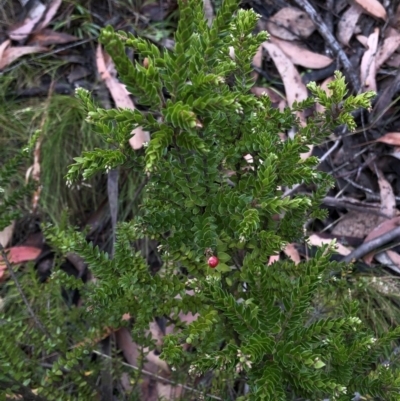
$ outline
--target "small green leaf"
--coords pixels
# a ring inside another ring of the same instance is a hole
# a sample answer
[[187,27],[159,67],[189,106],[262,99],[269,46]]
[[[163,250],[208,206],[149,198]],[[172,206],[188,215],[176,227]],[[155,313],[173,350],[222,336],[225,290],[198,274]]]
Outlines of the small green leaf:
[[224,263],[220,263],[216,268],[215,270],[217,270],[217,271],[222,273],[225,272],[230,272],[231,270],[231,268],[229,266]]
[[313,365],[315,369],[320,369],[324,367],[325,365],[326,367],[326,364],[320,360],[318,360],[318,361],[313,364],[315,365]]

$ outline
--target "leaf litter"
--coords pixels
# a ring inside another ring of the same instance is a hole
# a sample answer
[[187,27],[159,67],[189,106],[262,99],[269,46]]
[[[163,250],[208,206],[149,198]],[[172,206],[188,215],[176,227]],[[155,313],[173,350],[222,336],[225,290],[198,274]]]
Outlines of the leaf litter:
[[[379,237],[399,225],[398,207],[400,196],[400,172],[391,170],[384,156],[395,153],[400,147],[400,123],[398,106],[396,100],[399,90],[396,78],[397,69],[400,65],[400,9],[377,0],[355,0],[351,2],[343,0],[334,3],[334,11],[330,15],[332,24],[326,23],[324,6],[318,2],[311,2],[316,14],[321,16],[323,24],[316,25],[305,8],[282,6],[284,2],[272,1],[272,12],[261,12],[271,39],[260,46],[253,60],[255,86],[252,91],[256,97],[264,93],[270,97],[273,105],[281,110],[307,98],[306,76],[320,84],[325,91],[333,76],[332,65],[346,73],[342,60],[338,63],[338,47],[361,82],[361,91],[375,90],[379,97],[371,113],[357,114],[356,119],[360,128],[353,134],[342,128],[331,133],[329,140],[320,146],[312,148],[306,158],[312,154],[322,158],[326,154],[321,167],[335,178],[337,184],[330,195],[335,199],[335,207],[328,206],[328,216],[326,221],[316,223],[309,232],[310,245],[320,246],[335,238],[338,244],[337,252],[344,257],[351,252],[351,236],[361,243]],[[24,19],[10,26],[7,36],[0,45],[0,70],[10,66],[19,58],[36,53],[51,53],[52,47],[77,42],[77,37],[68,32],[60,31],[49,27],[63,5],[61,0],[54,0],[47,5],[39,1],[32,2],[33,7]],[[91,55],[115,105],[132,109],[138,106],[123,84],[119,81],[111,59],[100,46],[94,45]],[[394,248],[370,253],[363,260],[372,266],[382,264],[393,274],[400,274],[400,258]],[[130,364],[136,366],[141,351],[133,341],[129,330],[121,329],[114,333],[119,347]],[[73,67],[76,63],[83,69],[67,80],[72,86],[83,83],[90,85],[94,75],[83,61],[75,62],[77,55],[67,49],[63,54]],[[295,244],[288,244],[282,255],[271,255],[270,264],[282,257],[287,257],[298,263],[303,259]],[[146,366],[153,374],[169,374],[166,366],[161,363],[159,357],[152,352]],[[150,136],[139,127],[132,132],[131,145],[133,149],[141,149]],[[156,325],[149,326],[149,333],[158,345],[162,343],[164,334]],[[165,395],[167,399],[172,399],[170,384],[164,384],[157,390],[158,396]],[[151,385],[152,379],[146,376],[141,385],[144,391]],[[160,14],[157,10],[147,12],[149,16],[159,14],[164,18],[165,6]],[[299,113],[298,118],[305,123],[308,113]],[[310,112],[323,112],[323,108],[317,104]],[[305,185],[294,190],[312,192]],[[181,315],[181,319],[189,321],[197,317]],[[130,316],[128,312],[122,317],[129,321]],[[208,8],[208,17],[210,21],[213,15]],[[282,132],[283,139],[292,133]],[[65,73],[71,74],[75,67]],[[372,154],[375,163],[370,162]],[[380,202],[378,210],[374,207]]]

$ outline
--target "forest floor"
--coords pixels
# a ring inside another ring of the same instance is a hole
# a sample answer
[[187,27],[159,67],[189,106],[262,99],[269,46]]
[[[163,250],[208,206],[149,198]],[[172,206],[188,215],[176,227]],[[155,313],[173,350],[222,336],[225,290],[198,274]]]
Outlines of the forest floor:
[[[330,213],[325,221],[309,221],[306,228],[310,244],[315,247],[335,239],[338,243],[338,258],[344,258],[358,249],[358,268],[369,284],[378,275],[386,285],[366,285],[355,296],[364,301],[364,313],[376,332],[385,331],[391,324],[400,324],[399,300],[400,254],[399,234],[388,237],[400,224],[400,111],[400,0],[263,0],[245,0],[241,7],[254,9],[261,17],[256,30],[267,30],[271,38],[260,47],[253,61],[255,86],[252,90],[255,96],[267,93],[275,107],[282,110],[308,97],[307,83],[315,81],[327,91],[335,71],[339,70],[345,75],[350,93],[376,91],[372,109],[354,113],[358,128],[352,133],[345,128],[332,132],[327,140],[304,156],[317,155],[320,159],[320,168],[334,176],[336,185],[324,199],[323,205]],[[90,238],[105,250],[109,245],[111,219],[108,207],[107,182],[104,177],[95,177],[78,189],[67,188],[64,178],[67,166],[83,151],[102,144],[85,119],[85,115],[74,95],[75,88],[83,87],[91,91],[102,107],[142,107],[119,81],[112,61],[98,42],[99,31],[107,25],[146,38],[158,46],[169,48],[174,46],[174,33],[179,17],[175,0],[147,2],[139,0],[12,0],[0,0],[0,164],[19,149],[37,129],[41,129],[41,139],[36,149],[32,166],[23,166],[20,185],[29,174],[41,182],[42,190],[24,206],[26,215],[0,234],[0,243],[10,250],[10,257],[14,263],[32,261],[41,276],[50,274],[53,254],[44,240],[40,228],[42,222],[60,223],[64,218],[77,227],[90,226]],[[133,177],[122,170],[118,198],[120,221],[133,217],[144,185],[143,177]],[[288,257],[297,262],[313,254],[304,244],[289,244],[280,257]],[[150,266],[157,271],[156,243],[145,244]],[[205,16],[212,21],[220,1],[204,0]],[[136,361],[128,359],[133,341],[121,340],[118,344],[128,363],[134,366]],[[68,268],[70,273],[81,277],[85,268],[80,261],[70,259]],[[9,279],[5,267],[0,262],[0,286]],[[311,189],[302,185],[286,190],[291,193],[307,193]],[[132,141],[133,148],[140,148],[146,139],[145,135]],[[309,110],[298,117],[304,120],[315,110]],[[154,399],[154,394],[147,397],[146,401]],[[367,241],[376,240],[371,247]]]

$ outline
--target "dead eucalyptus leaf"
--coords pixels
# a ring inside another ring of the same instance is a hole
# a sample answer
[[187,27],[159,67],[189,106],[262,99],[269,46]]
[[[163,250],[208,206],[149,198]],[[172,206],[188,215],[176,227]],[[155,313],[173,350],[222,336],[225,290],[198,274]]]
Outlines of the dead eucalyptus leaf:
[[6,227],[1,231],[0,232],[0,243],[3,248],[7,247],[8,243],[10,242],[13,235],[15,225],[15,221],[13,221],[10,225]]
[[[400,216],[398,216],[384,221],[375,227],[367,236],[364,241],[364,242],[368,242],[376,238],[381,236],[390,231],[394,229],[400,225]],[[370,265],[375,255],[374,251],[363,257],[364,262]]]
[[316,28],[314,24],[306,13],[303,11],[294,7],[284,7],[271,17],[266,24],[268,32],[276,37],[287,40],[295,40],[301,38],[308,38],[313,33]]
[[284,251],[285,255],[289,257],[296,265],[300,263],[301,262],[301,258],[299,253],[294,244],[288,244],[284,249]]
[[359,42],[367,49],[368,49],[368,37],[367,37],[363,35],[357,35],[356,37]]
[[[312,245],[319,247],[323,245],[327,245],[331,243],[332,241],[331,239],[325,238],[320,237],[317,233],[315,233],[309,236],[309,243]],[[336,242],[336,252],[341,255],[346,256],[351,253],[351,250],[346,247],[338,242]]]
[[385,37],[383,44],[379,48],[375,63],[376,63],[377,72],[383,64],[389,59],[400,46],[400,33],[396,30],[390,28],[390,36]]
[[337,33],[337,37],[340,43],[346,46],[349,46],[349,42],[355,31],[358,20],[360,16],[363,12],[363,8],[355,3],[350,6],[344,13],[341,17],[338,24]]
[[42,46],[22,46],[18,47],[14,47],[8,48],[4,50],[2,58],[0,60],[0,70],[4,69],[4,68],[12,63],[19,58],[25,55],[42,52],[46,52],[48,49]]
[[0,46],[0,62],[1,64],[2,60],[4,52],[9,46],[11,42],[12,41],[8,39],[4,41]]
[[54,31],[50,29],[44,29],[40,31],[32,34],[28,42],[29,45],[43,46],[47,46],[57,44],[63,44],[72,42],[78,40],[78,38],[72,35],[66,33]]
[[373,32],[369,35],[368,40],[368,48],[365,52],[362,58],[361,62],[360,71],[362,88],[364,92],[372,90],[377,92],[376,77],[376,64],[375,59],[377,54],[377,50],[379,35],[379,28],[375,28]]
[[302,81],[299,73],[291,61],[279,47],[279,46],[273,43],[267,41],[263,43],[263,46],[268,52],[275,64],[281,77],[284,84],[287,101],[290,107],[295,101],[299,102],[307,98],[307,89]]
[[[104,53],[100,45],[98,45],[96,53],[96,61],[99,74],[104,81],[117,107],[123,108],[136,109],[130,95],[125,86],[117,79],[114,65],[110,57]],[[142,148],[144,143],[148,142],[150,139],[150,134],[142,129],[141,127],[137,127],[132,132],[132,136],[129,141],[131,147],[135,150]]]
[[380,190],[380,194],[381,202],[380,211],[389,218],[393,218],[396,213],[396,201],[392,186],[386,179],[381,171],[377,168],[378,179],[378,183]]
[[50,23],[57,12],[62,3],[62,0],[53,0],[49,5],[47,8],[46,12],[43,19],[39,24],[37,28],[37,30],[41,30],[47,27],[49,23]]
[[302,66],[308,68],[317,69],[321,69],[326,67],[332,63],[333,59],[321,54],[315,53],[305,48],[298,43],[286,41],[275,37],[271,35],[270,40],[271,42],[278,45],[281,50],[283,51],[293,64]]
[[384,143],[389,145],[400,146],[400,132],[390,132],[375,140],[375,142],[379,142]]
[[23,22],[18,23],[8,30],[8,35],[11,40],[22,41],[26,39],[37,26],[38,23],[41,19],[46,9],[45,5],[39,1],[35,1],[33,7],[30,8],[28,15]]
[[352,0],[361,7],[362,7],[365,12],[374,17],[386,20],[387,16],[386,10],[380,2],[376,0]]

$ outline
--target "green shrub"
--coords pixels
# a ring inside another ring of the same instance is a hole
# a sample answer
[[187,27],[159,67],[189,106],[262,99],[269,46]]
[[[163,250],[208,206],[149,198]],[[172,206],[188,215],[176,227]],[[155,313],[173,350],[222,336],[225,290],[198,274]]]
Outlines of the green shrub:
[[[253,11],[238,10],[238,0],[225,0],[210,29],[203,16],[202,1],[182,0],[174,52],[162,51],[142,39],[108,28],[102,31],[101,41],[115,62],[120,78],[148,110],[144,111],[119,109],[106,110],[98,108],[87,91],[80,89],[76,92],[88,110],[88,117],[105,143],[104,148],[83,153],[70,168],[67,177],[69,183],[122,165],[148,177],[141,213],[134,220],[120,225],[113,259],[86,241],[84,235],[73,230],[47,229],[48,238],[62,253],[75,252],[84,258],[98,281],[85,295],[90,318],[107,326],[120,327],[123,313],[129,312],[134,320],[133,339],[141,345],[154,345],[145,332],[155,317],[165,316],[180,329],[165,337],[161,356],[180,373],[187,371],[194,377],[212,371],[215,378],[214,395],[227,399],[225,383],[234,381],[244,384],[241,400],[292,400],[298,397],[314,400],[351,400],[357,392],[368,399],[397,400],[400,384],[398,372],[379,360],[400,333],[397,328],[377,340],[358,318],[357,304],[350,295],[330,314],[318,315],[315,303],[333,288],[342,286],[345,279],[332,273],[348,267],[330,262],[332,247],[322,247],[312,259],[298,265],[282,260],[268,266],[269,257],[280,252],[287,243],[302,239],[305,219],[325,216],[319,202],[333,182],[328,175],[317,170],[318,159],[314,157],[303,160],[300,155],[327,136],[331,130],[342,124],[355,128],[350,112],[360,107],[369,107],[372,93],[346,97],[345,79],[337,72],[329,96],[314,84],[308,85],[313,97],[282,112],[273,108],[268,97],[255,98],[249,91],[252,86],[251,61],[256,50],[267,37],[266,33],[252,34],[258,17]],[[145,260],[132,246],[133,242],[144,237],[158,240],[163,266],[158,274],[151,274]],[[128,143],[132,130],[139,125],[150,132],[152,138],[143,151],[133,151]],[[75,350],[72,357],[69,350],[45,375],[53,381],[67,359],[69,369],[78,365],[84,354]],[[310,107],[317,101],[326,108],[324,114],[314,115],[303,128],[294,112]],[[313,195],[283,196],[282,187],[290,187],[299,183],[313,185]],[[198,319],[188,325],[178,324],[180,312],[198,314]],[[295,138],[282,141],[278,133],[297,127]],[[49,399],[56,399],[43,380],[37,391]],[[134,64],[126,56],[125,47],[131,47],[141,56]],[[206,264],[209,256],[218,256],[219,263],[214,270]],[[183,351],[184,344],[191,345],[191,352]],[[78,386],[73,395],[80,400]],[[252,164],[243,157],[252,155]]]

